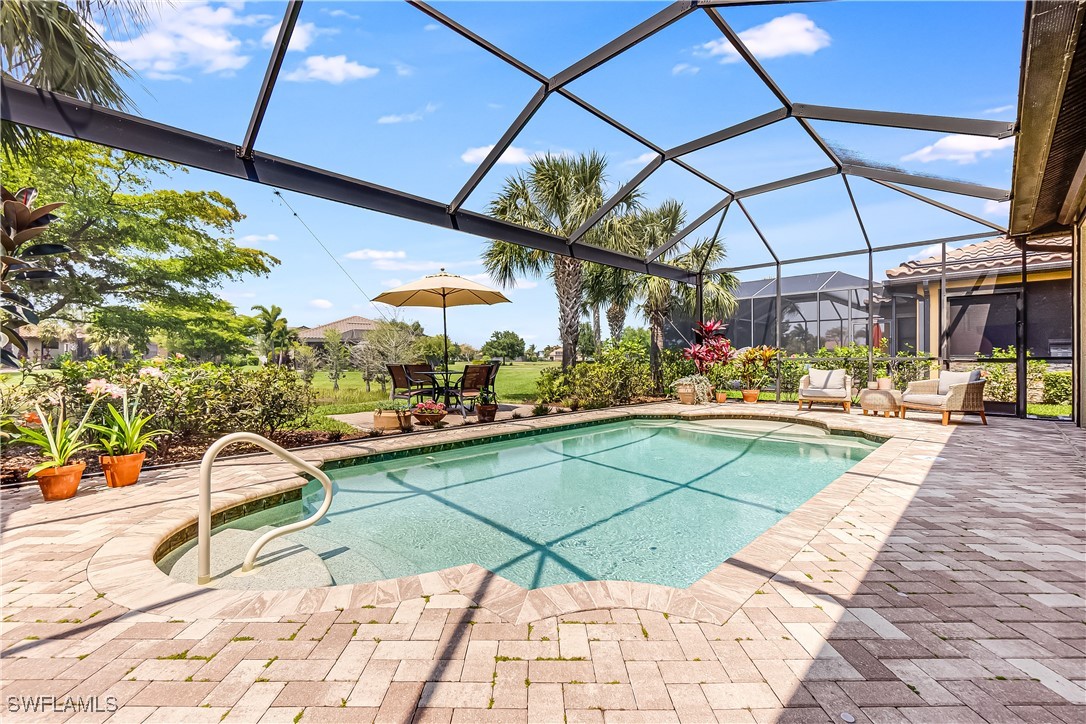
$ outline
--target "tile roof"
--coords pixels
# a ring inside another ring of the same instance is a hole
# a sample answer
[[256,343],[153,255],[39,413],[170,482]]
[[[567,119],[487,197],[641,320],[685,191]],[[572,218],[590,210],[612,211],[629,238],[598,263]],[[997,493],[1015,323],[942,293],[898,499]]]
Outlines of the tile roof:
[[308,339],[317,340],[322,339],[327,330],[334,330],[342,334],[349,332],[366,332],[374,330],[376,326],[376,321],[357,315],[345,318],[314,327],[296,330],[299,339],[304,340]]
[[[951,276],[999,271],[1013,271],[1021,264],[1021,250],[1009,237],[999,237],[954,249],[947,248],[947,274]],[[1049,247],[1043,250],[1027,252],[1027,264],[1031,267],[1043,266],[1070,267],[1072,259],[1070,235],[1029,242],[1032,247]],[[930,278],[939,276],[941,272],[941,254],[916,260],[908,261],[897,267],[886,271],[887,280]]]

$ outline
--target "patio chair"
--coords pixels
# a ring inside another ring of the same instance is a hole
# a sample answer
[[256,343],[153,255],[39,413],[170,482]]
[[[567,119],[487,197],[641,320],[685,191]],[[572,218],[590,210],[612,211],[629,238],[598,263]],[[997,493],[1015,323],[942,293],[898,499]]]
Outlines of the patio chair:
[[456,398],[456,403],[462,414],[474,409],[475,403],[481,392],[487,389],[494,374],[494,368],[490,364],[466,365],[457,387],[449,390],[450,396]]
[[850,412],[851,404],[851,396],[852,378],[848,376],[845,369],[823,370],[810,368],[807,374],[801,378],[797,397],[798,403],[798,409],[802,409],[804,402],[810,410],[813,404],[841,405],[846,413]]
[[942,416],[942,425],[948,425],[951,413],[970,413],[979,415],[983,424],[987,425],[984,407],[984,388],[987,380],[981,378],[979,369],[968,372],[958,372],[942,371],[937,379],[910,382],[903,394],[900,409],[900,417],[905,418],[906,409],[939,412]]
[[[401,399],[407,400],[411,405],[418,399],[428,395],[431,399],[436,399],[437,390],[433,380],[427,379],[416,379],[411,377],[407,370],[408,365],[398,365],[391,364],[387,366],[392,382],[390,396],[390,400]],[[419,365],[410,365],[410,367],[419,367]]]
[[496,390],[495,388],[497,376],[502,364],[502,360],[493,360],[487,363],[491,368],[491,375],[487,387],[488,390],[496,396]]

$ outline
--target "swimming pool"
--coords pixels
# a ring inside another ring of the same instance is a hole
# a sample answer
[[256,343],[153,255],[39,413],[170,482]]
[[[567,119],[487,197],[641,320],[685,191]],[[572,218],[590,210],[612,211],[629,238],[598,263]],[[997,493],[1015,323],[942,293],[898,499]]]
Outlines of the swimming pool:
[[[526,588],[597,579],[640,581],[684,588],[705,575],[879,446],[863,439],[830,434],[809,426],[765,421],[640,419],[606,423],[423,455],[414,455],[329,470],[336,488],[331,510],[320,524],[288,537],[320,554],[336,583],[359,583],[433,571],[474,562]],[[311,481],[297,502],[234,521],[229,527],[276,525],[310,514],[322,501],[321,486]]]

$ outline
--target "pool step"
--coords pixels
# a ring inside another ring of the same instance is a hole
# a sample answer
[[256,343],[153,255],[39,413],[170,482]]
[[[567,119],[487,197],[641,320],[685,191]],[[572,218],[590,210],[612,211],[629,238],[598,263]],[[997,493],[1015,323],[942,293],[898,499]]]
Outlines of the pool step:
[[[213,534],[211,549],[211,587],[242,590],[273,590],[320,587],[334,584],[333,578],[320,555],[289,535],[272,540],[263,549],[257,559],[253,572],[242,574],[240,570],[245,556],[252,544],[272,527],[265,526],[256,530],[225,529]],[[170,576],[181,581],[195,582],[197,577],[198,548],[194,546],[179,558],[169,572]]]

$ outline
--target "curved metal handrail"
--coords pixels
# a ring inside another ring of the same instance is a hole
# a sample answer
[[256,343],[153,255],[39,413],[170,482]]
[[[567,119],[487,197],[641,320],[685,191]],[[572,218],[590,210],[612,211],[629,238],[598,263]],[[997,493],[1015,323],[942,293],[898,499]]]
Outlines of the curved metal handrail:
[[246,432],[234,432],[226,435],[212,444],[203,457],[200,469],[198,536],[198,584],[210,583],[211,495],[211,474],[214,460],[223,449],[235,443],[246,442],[257,445],[319,480],[325,492],[323,503],[315,514],[304,520],[276,528],[262,535],[250,548],[245,557],[241,572],[248,572],[253,569],[256,557],[266,544],[277,537],[312,526],[326,514],[332,502],[333,490],[331,480],[325,472],[260,435]]

